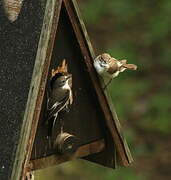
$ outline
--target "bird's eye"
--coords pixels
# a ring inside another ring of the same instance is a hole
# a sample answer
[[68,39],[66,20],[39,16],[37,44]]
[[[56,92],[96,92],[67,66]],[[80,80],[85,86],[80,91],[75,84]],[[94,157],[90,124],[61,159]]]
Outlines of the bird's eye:
[[63,80],[62,83],[65,83],[65,80]]

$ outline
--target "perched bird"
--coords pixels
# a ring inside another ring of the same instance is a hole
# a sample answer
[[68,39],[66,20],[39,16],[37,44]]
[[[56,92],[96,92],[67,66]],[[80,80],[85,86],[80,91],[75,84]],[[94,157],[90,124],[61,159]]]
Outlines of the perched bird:
[[126,69],[135,70],[137,69],[137,66],[133,64],[127,64],[127,60],[118,60],[112,57],[107,53],[104,53],[98,56],[94,59],[94,66],[98,74],[105,78],[105,77],[109,79],[109,82],[106,84],[104,89],[109,85],[113,78],[117,77],[121,71],[122,72],[126,70]]
[[51,85],[51,92],[48,98],[47,103],[47,116],[46,121],[48,122],[48,126],[49,130],[48,135],[51,136],[53,129],[54,126],[59,112],[68,107],[68,105],[72,104],[73,99],[72,98],[72,92],[71,88],[72,84],[72,75],[68,73],[66,74],[58,73],[52,78],[51,82],[50,87]]

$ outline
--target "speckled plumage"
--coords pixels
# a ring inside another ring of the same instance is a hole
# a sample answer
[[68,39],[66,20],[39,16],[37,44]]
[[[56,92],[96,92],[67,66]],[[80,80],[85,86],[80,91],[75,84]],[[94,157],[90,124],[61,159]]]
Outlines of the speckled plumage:
[[120,72],[122,72],[126,70],[126,69],[135,70],[137,69],[137,66],[133,64],[127,64],[127,60],[118,60],[112,57],[107,53],[104,53],[98,56],[94,59],[94,66],[97,72],[100,76],[110,78],[109,84],[111,80],[112,79],[118,76]]
[[46,121],[48,122],[49,128],[49,137],[51,134],[54,126],[59,112],[63,110],[66,107],[71,104],[72,104],[73,99],[72,98],[72,92],[71,88],[72,84],[72,78],[71,74],[67,74],[69,75],[61,75],[55,79],[53,83],[51,89],[52,87],[51,92],[48,99],[47,108],[47,117]]

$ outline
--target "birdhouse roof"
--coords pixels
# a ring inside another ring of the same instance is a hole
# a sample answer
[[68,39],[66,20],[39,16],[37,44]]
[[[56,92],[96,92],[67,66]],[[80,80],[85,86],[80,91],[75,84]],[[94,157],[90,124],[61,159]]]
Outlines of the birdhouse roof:
[[[126,141],[122,133],[121,126],[120,124],[108,90],[103,91],[103,85],[93,65],[93,60],[95,56],[87,31],[80,13],[76,0],[49,0],[44,3],[39,1],[31,0],[29,1],[22,1],[21,7],[17,9],[17,15],[13,18],[7,10],[10,10],[4,2],[0,3],[0,14],[1,18],[0,29],[0,38],[3,43],[0,43],[0,50],[1,66],[5,69],[0,72],[2,89],[0,89],[0,93],[2,93],[2,108],[3,112],[0,115],[2,125],[1,126],[2,129],[0,139],[2,143],[0,149],[2,158],[0,162],[0,179],[19,179],[24,176],[29,168],[28,165],[30,161],[32,151],[34,144],[42,106],[49,74],[49,69],[53,55],[54,44],[60,17],[63,10],[67,13],[67,17],[69,21],[66,26],[61,28],[65,32],[71,28],[72,28],[82,57],[81,60],[85,67],[90,83],[97,98],[98,104],[101,108],[101,112],[104,116],[105,127],[107,128],[109,140],[112,142],[112,150],[116,149],[120,164],[126,166],[130,164],[133,160]],[[99,162],[106,158],[104,158],[104,154],[100,155],[98,158],[88,157],[89,160],[103,164],[108,166],[111,163],[105,162]],[[67,38],[64,35],[62,38]],[[71,51],[71,56],[73,55]]]
[[98,76],[98,75],[95,71],[93,65],[93,61],[96,56],[89,38],[88,34],[77,3],[76,0],[70,0],[72,1],[64,0],[63,1],[67,10],[68,10],[71,22],[73,23],[73,27],[75,31],[78,41],[83,53],[85,56],[85,62],[87,66],[89,72],[91,76],[92,81],[97,94],[98,94],[98,98],[104,113],[105,117],[106,123],[110,130],[111,136],[114,142],[120,161],[121,165],[127,166],[128,165],[133,161],[132,155],[131,154],[127,143],[126,140],[123,135],[121,126],[110,95],[107,88],[104,92],[101,85],[100,86],[97,80]]

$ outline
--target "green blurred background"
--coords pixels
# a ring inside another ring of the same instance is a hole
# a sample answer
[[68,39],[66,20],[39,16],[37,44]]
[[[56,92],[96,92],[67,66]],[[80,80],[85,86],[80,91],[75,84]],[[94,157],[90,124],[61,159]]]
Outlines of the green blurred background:
[[36,180],[54,180],[58,179],[65,180],[111,180],[115,179],[120,180],[150,180],[153,178],[160,180],[171,179],[171,122],[171,80],[169,79],[171,74],[171,9],[171,0],[79,0],[78,3],[81,9],[82,14],[94,48],[97,54],[104,52],[109,52],[116,58],[121,59],[126,58],[129,63],[134,63],[139,66],[136,72],[130,72],[126,71],[113,81],[110,87],[112,97],[127,140],[135,160],[132,166],[125,168],[120,168],[116,170],[109,169],[81,160],[63,164],[43,171],[43,176],[40,177],[40,171],[36,173]]

